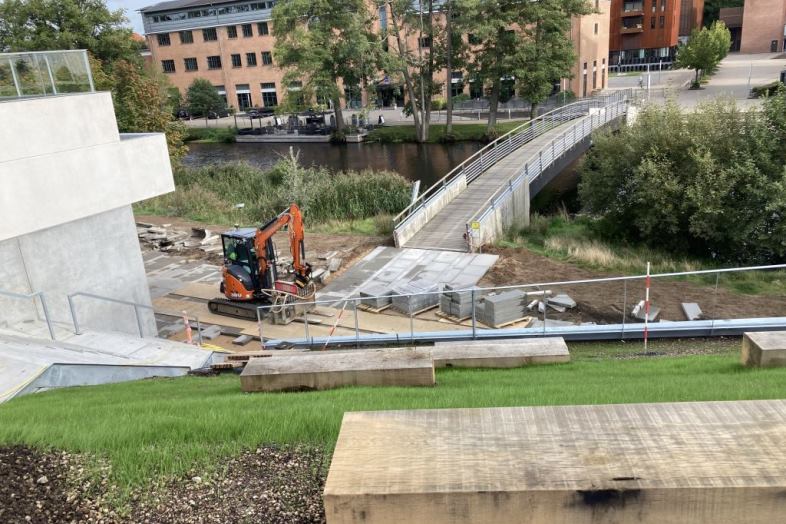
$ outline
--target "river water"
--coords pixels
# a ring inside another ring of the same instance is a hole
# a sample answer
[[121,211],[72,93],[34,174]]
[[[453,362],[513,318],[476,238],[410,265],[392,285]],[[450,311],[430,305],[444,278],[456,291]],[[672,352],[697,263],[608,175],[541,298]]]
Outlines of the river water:
[[243,160],[262,168],[269,168],[283,156],[288,154],[290,147],[299,152],[301,163],[306,166],[323,166],[335,172],[340,171],[369,169],[394,171],[410,180],[421,180],[421,190],[425,189],[446,174],[453,168],[481,148],[483,144],[475,142],[462,142],[453,144],[422,144],[404,143],[382,144],[355,144],[337,145],[322,143],[311,144],[253,143],[225,144],[189,144],[190,150],[183,163],[190,166],[199,166],[214,163]]

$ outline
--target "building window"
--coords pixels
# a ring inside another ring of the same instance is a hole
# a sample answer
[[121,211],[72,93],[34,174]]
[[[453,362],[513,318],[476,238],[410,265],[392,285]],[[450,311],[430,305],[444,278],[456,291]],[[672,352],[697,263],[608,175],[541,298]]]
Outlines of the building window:
[[237,99],[238,101],[238,106],[241,111],[246,109],[251,106],[251,99],[249,85],[247,84],[240,84],[235,86]]
[[652,0],[652,12],[655,13],[657,9],[657,0]]
[[193,43],[193,34],[191,30],[186,30],[188,31],[180,31],[179,34],[181,44],[189,44]]
[[158,45],[161,46],[167,46],[171,45],[170,37],[168,33],[164,33],[162,34],[158,34],[157,37]]
[[269,30],[268,23],[266,22],[259,22],[257,25],[258,33],[260,36],[264,36],[269,34]]
[[665,18],[664,16],[660,16],[659,19],[659,26],[660,28],[664,28],[665,24]]
[[185,58],[184,60],[185,70],[188,71],[196,71],[198,70],[198,66],[197,59],[195,58]]
[[666,0],[661,0],[661,10],[662,12],[665,11],[666,7]]
[[261,83],[262,97],[263,107],[272,107],[277,106],[277,96],[275,87],[275,83]]
[[595,23],[594,26],[594,34],[597,35],[598,33],[598,23]]
[[174,60],[162,60],[161,63],[162,65],[162,69],[164,73],[175,73],[175,65]]
[[257,61],[256,54],[254,53],[246,53],[246,58],[247,66],[252,67],[250,66],[255,66],[257,65]]
[[262,64],[265,65],[272,65],[273,63],[272,56],[271,52],[267,51],[263,51],[261,54],[262,60]]
[[221,57],[219,56],[208,56],[207,59],[208,69],[220,69],[222,66],[221,61]]
[[228,38],[232,39],[237,38],[237,30],[236,26],[227,26],[226,29],[227,34]]
[[252,25],[250,24],[243,24],[242,27],[243,36],[246,37],[253,37],[253,32]]
[[231,59],[232,67],[233,67],[237,68],[242,66],[241,59],[241,55],[239,54],[233,54],[231,55]]
[[379,18],[380,28],[384,32],[387,28],[388,23],[387,16],[387,11],[386,6],[382,5],[384,6],[379,7],[378,14]]
[[419,46],[422,48],[430,48],[431,46],[431,37],[425,36],[427,37],[420,37],[419,40]]
[[208,41],[216,41],[217,39],[217,33],[215,28],[207,28],[202,30],[203,37],[203,41],[207,42]]
[[657,28],[656,27],[656,17],[654,16],[653,15],[650,19],[650,25],[651,29]]

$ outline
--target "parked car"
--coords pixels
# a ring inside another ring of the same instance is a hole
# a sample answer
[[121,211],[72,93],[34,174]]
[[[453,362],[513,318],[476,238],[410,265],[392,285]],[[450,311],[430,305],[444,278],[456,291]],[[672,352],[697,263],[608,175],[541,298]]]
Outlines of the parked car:
[[246,110],[246,116],[253,118],[262,118],[271,116],[275,113],[273,108],[262,107],[260,108],[250,108]]
[[219,110],[213,111],[208,111],[208,118],[211,119],[223,118],[229,116],[229,112],[227,108],[224,108]]
[[176,110],[175,114],[176,118],[183,119],[187,119],[191,116],[188,110],[184,108],[180,108]]

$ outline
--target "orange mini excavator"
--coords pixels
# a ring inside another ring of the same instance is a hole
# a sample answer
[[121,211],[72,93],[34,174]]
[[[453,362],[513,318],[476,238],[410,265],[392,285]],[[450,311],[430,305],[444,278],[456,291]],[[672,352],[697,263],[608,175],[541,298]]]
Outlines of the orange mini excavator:
[[[304,233],[302,214],[294,202],[289,208],[259,228],[237,228],[222,234],[224,262],[222,270],[223,277],[219,290],[226,298],[212,299],[208,304],[209,310],[217,314],[253,320],[257,319],[257,307],[262,304],[276,305],[274,313],[278,312],[279,320],[285,323],[291,320],[294,302],[307,301],[313,298],[315,288],[311,278],[311,265],[305,262]],[[292,262],[288,278],[279,278],[276,250],[272,238],[276,232],[287,227],[289,231]]]

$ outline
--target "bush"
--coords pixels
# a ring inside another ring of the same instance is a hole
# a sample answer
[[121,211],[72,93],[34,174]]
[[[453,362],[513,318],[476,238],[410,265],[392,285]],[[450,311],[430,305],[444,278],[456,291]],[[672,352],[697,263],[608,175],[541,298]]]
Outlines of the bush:
[[186,142],[199,140],[200,141],[222,143],[235,143],[237,131],[233,128],[221,127],[212,128],[192,127],[188,127],[187,133],[185,139]]
[[[307,221],[314,223],[333,220],[362,220],[383,214],[394,215],[401,211],[409,202],[410,195],[409,182],[396,173],[372,171],[332,173],[323,168],[302,168],[294,157],[281,160],[270,171],[263,171],[243,162],[218,164],[196,168],[180,167],[175,172],[176,192],[143,202],[137,206],[137,212],[185,217],[197,220],[221,224],[243,223],[258,224],[274,216],[294,202],[300,206]],[[241,210],[234,207],[239,203],[246,204]]]
[[431,102],[431,109],[435,111],[444,110],[446,107],[446,103],[445,99],[441,98],[434,98]]
[[767,97],[772,96],[776,94],[779,88],[781,88],[784,84],[779,81],[777,81],[761,86],[756,86],[751,89],[751,97],[756,98]]
[[598,217],[597,230],[608,238],[646,244],[654,248],[667,248],[672,252],[707,259],[738,263],[766,263],[786,260],[786,168],[786,89],[780,89],[777,95],[767,100],[763,110],[740,111],[732,102],[718,101],[700,106],[694,113],[683,113],[674,103],[643,108],[633,126],[624,126],[616,133],[601,133],[594,137],[593,146],[583,162],[579,195],[584,210]]

